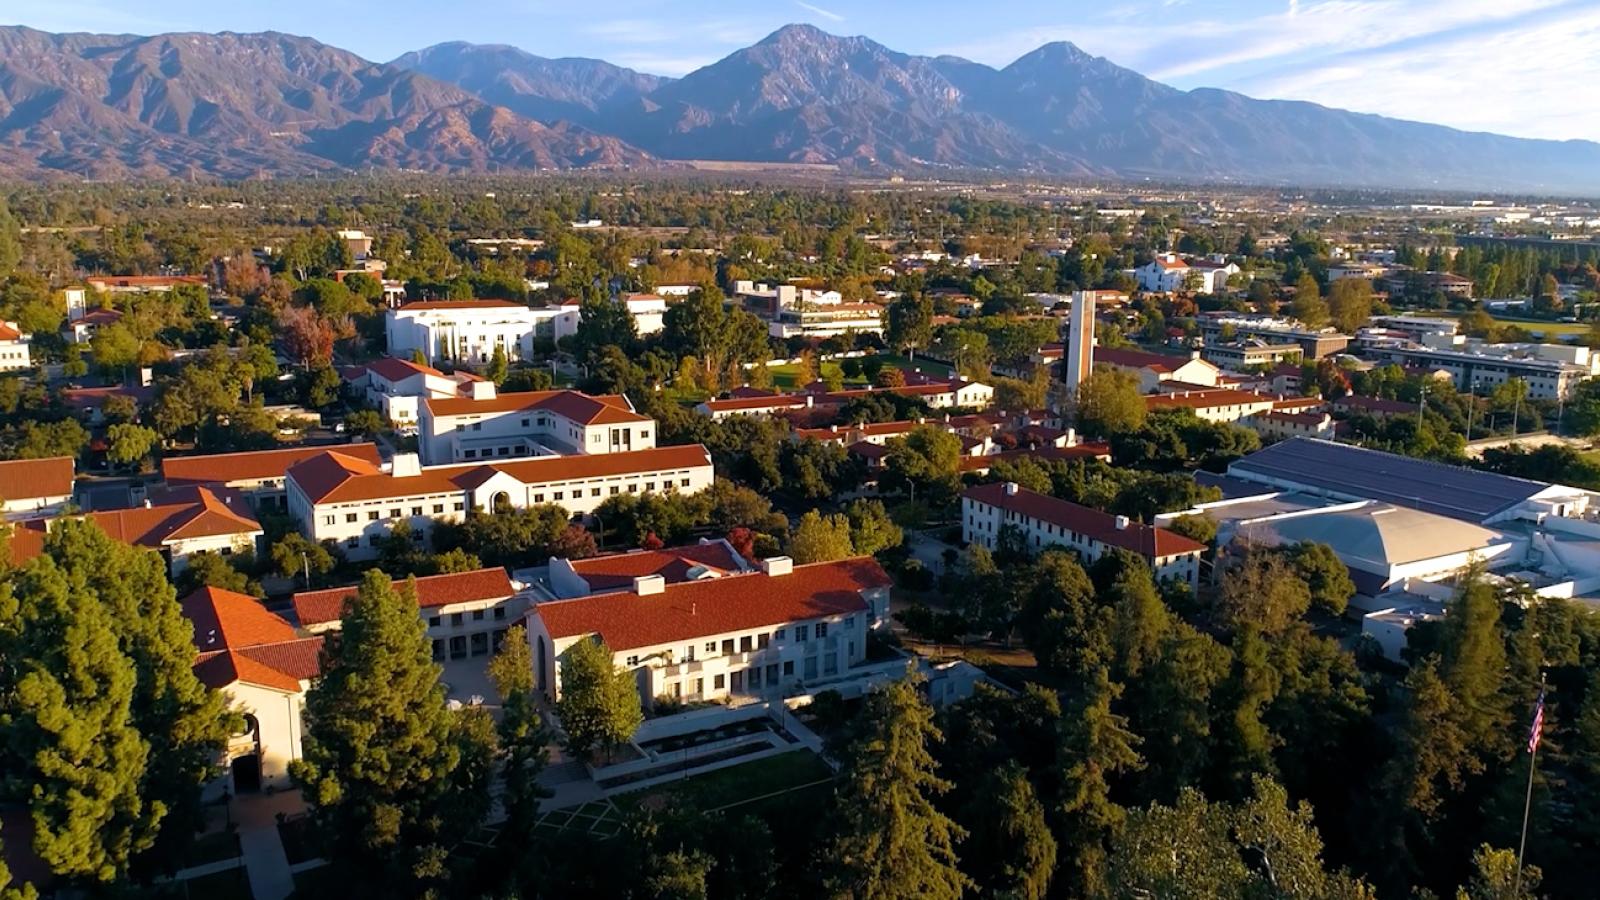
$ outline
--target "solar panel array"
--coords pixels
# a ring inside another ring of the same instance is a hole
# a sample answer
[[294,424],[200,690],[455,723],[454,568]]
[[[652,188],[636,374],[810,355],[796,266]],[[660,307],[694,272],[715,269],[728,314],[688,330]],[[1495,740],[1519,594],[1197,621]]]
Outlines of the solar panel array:
[[1337,495],[1383,501],[1475,523],[1479,523],[1549,487],[1543,483],[1311,438],[1290,438],[1233,463],[1228,471],[1234,476],[1259,476]]

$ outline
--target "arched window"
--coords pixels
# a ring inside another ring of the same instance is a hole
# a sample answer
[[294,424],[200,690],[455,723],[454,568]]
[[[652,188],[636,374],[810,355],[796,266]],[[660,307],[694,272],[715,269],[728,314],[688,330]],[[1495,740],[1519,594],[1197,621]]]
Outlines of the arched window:
[[502,491],[497,493],[492,497],[491,510],[497,512],[511,509],[510,497],[507,492]]

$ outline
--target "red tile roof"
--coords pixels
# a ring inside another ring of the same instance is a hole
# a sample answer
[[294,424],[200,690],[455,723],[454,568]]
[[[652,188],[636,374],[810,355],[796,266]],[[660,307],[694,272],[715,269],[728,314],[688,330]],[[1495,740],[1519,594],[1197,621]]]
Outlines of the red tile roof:
[[319,672],[322,638],[302,638],[286,621],[266,610],[256,598],[207,586],[184,598],[181,603],[184,614],[192,622],[198,655],[194,668],[201,682],[219,690],[238,681],[298,694],[302,682],[314,678]]
[[[254,534],[263,530],[240,499],[225,503],[212,489],[188,487],[152,496],[151,506],[83,513],[82,518],[92,521],[113,539],[124,543],[160,550],[166,541],[209,536]],[[21,562],[42,552],[43,537],[51,520],[36,520],[20,523],[12,537],[13,561]],[[37,538],[21,534],[27,530],[37,531]]]
[[418,475],[396,477],[382,472],[367,462],[329,452],[292,466],[288,474],[313,503],[345,502],[461,492],[475,488],[496,472],[503,472],[525,484],[540,484],[643,472],[671,470],[712,465],[706,447],[696,444],[605,454],[542,457],[498,462],[424,468]]
[[530,614],[538,616],[553,639],[597,634],[613,652],[687,641],[710,635],[756,629],[815,618],[859,612],[869,607],[861,592],[890,586],[890,578],[874,559],[865,557],[793,567],[792,574],[773,577],[756,573],[668,585],[661,593],[640,596],[628,591],[539,604]]
[[1125,528],[1116,528],[1116,517],[1108,513],[1019,487],[1015,494],[1007,494],[1007,484],[993,483],[972,487],[963,494],[964,498],[1008,511],[1027,518],[1056,525],[1106,545],[1127,549],[1150,559],[1204,551],[1204,545],[1169,530],[1130,521]]
[[299,636],[288,622],[267,610],[256,597],[208,586],[191,593],[180,601],[183,613],[194,626],[194,643],[200,652],[209,652],[296,640]]
[[470,300],[466,301],[414,301],[403,304],[397,308],[401,311],[418,310],[464,309],[527,308],[526,304],[500,300]]
[[659,575],[668,583],[677,583],[689,580],[690,570],[697,568],[728,574],[741,571],[738,560],[724,542],[717,542],[651,551],[645,550],[569,561],[573,570],[589,584],[591,590],[596,592],[631,587],[635,577]]
[[119,321],[123,316],[123,312],[116,310],[102,307],[87,310],[79,319],[67,323],[67,327],[80,324],[97,325],[110,324]]
[[0,340],[7,341],[15,341],[19,340],[23,337],[23,333],[11,323],[5,322],[0,322]]
[[271,450],[165,458],[162,463],[163,479],[170,485],[192,485],[254,480],[284,476],[290,467],[300,462],[330,451],[365,461],[376,467],[381,461],[377,445],[369,443],[354,443],[345,445],[292,447]]
[[541,410],[548,411],[585,425],[630,423],[649,421],[649,417],[636,413],[623,395],[590,395],[568,390],[553,390],[502,394],[492,399],[476,400],[469,397],[425,400],[425,405],[434,417]]
[[1270,406],[1276,402],[1272,397],[1254,392],[1224,388],[1171,394],[1156,394],[1145,397],[1147,409],[1181,408],[1198,409],[1209,409],[1219,407],[1266,404]]
[[107,287],[171,287],[184,284],[206,285],[205,278],[197,275],[151,276],[125,275],[127,276],[91,276],[85,279],[86,283],[98,290],[103,290]]
[[398,382],[419,374],[446,377],[443,372],[432,367],[393,357],[384,357],[365,365],[365,370],[376,374],[391,382]]
[[75,465],[73,457],[55,457],[43,459],[13,460],[0,462],[0,500],[15,501],[49,497],[70,496],[73,492]]
[[1095,363],[1103,363],[1122,368],[1142,369],[1147,368],[1162,373],[1170,373],[1191,360],[1187,358],[1126,348],[1114,348],[1097,346],[1094,350],[1093,358]]
[[[418,607],[425,609],[477,601],[505,599],[517,592],[503,568],[495,567],[466,572],[415,578]],[[293,595],[292,601],[300,624],[305,627],[333,622],[341,618],[345,599],[356,596],[359,586],[351,586],[315,591],[300,592]],[[405,586],[405,579],[392,582],[397,592]]]

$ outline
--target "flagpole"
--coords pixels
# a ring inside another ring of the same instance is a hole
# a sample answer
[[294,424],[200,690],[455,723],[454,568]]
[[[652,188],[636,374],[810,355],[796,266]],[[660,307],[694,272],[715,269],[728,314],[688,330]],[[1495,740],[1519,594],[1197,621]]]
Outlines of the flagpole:
[[1535,721],[1529,743],[1530,757],[1524,811],[1514,884],[1513,898],[1521,898],[1520,886],[1522,879],[1523,865],[1530,812],[1536,759],[1542,731],[1542,723],[1545,689],[1545,674],[1541,671],[1541,687]]

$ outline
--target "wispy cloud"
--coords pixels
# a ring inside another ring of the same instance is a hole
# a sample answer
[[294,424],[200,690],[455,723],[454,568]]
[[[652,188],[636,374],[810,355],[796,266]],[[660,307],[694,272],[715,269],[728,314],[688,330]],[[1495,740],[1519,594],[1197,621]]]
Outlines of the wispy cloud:
[[833,22],[841,22],[845,21],[845,16],[835,12],[828,10],[803,0],[794,0],[797,6],[816,15]]

